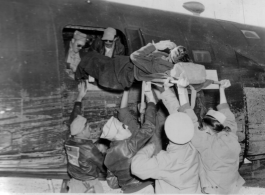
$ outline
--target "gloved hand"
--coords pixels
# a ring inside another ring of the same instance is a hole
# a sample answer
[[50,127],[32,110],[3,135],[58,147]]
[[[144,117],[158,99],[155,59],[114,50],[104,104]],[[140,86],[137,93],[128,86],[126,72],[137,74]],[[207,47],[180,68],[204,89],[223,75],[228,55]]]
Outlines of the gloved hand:
[[178,88],[184,88],[188,86],[189,84],[188,78],[187,77],[183,71],[180,75],[179,80],[178,79],[177,84]]
[[81,81],[78,85],[78,89],[79,93],[76,101],[77,101],[81,102],[83,98],[86,94],[88,89],[87,90],[88,80],[84,80],[86,81]]
[[167,90],[175,84],[169,82],[174,79],[170,77],[166,79],[163,85],[164,86],[164,90]]

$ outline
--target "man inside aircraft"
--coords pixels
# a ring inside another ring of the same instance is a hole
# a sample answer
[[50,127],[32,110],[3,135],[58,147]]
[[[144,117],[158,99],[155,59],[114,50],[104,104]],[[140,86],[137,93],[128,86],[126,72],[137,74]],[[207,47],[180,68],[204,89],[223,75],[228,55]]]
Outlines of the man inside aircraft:
[[117,37],[117,32],[114,28],[110,27],[109,27],[104,30],[104,33],[102,39],[98,38],[93,42],[92,47],[94,50],[101,54],[111,58],[118,55],[125,55],[125,49],[119,37],[118,35]]
[[104,191],[102,185],[98,180],[105,180],[107,172],[106,173],[106,168],[103,163],[106,150],[106,144],[97,140],[91,139],[90,128],[87,119],[81,116],[81,110],[82,104],[81,102],[87,91],[87,83],[83,82],[79,84],[79,93],[72,112],[70,118],[70,129],[71,135],[65,144],[66,151],[68,159],[68,167],[67,165],[68,172],[72,177],[69,184],[69,193],[81,193],[88,192],[103,193]]
[[66,45],[66,66],[67,64],[66,70],[70,77],[74,78],[74,72],[75,72],[78,65],[81,60],[80,54],[82,56],[82,52],[80,53],[81,49],[85,46],[87,39],[87,35],[76,30],[74,33],[74,35],[69,44],[70,45]]

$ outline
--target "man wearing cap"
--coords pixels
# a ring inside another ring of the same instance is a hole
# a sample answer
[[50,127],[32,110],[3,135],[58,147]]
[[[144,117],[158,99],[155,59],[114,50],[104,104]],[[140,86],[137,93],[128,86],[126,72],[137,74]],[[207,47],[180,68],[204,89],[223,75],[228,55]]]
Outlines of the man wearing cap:
[[70,45],[66,45],[66,66],[67,64],[66,70],[70,77],[74,78],[74,72],[75,72],[78,65],[81,60],[80,54],[81,55],[83,55],[79,53],[81,49],[85,46],[87,39],[87,35],[76,30],[74,33],[74,35],[69,44]]
[[[165,125],[165,131],[170,142],[167,147],[166,151],[161,151],[156,155],[154,155],[155,147],[152,143],[145,147],[136,154],[133,159],[131,169],[132,173],[141,179],[146,179],[151,178],[156,179],[155,188],[155,193],[160,194],[193,194],[201,192],[199,181],[199,162],[198,153],[195,147],[190,142],[193,136],[195,127],[191,119],[187,114],[176,111],[179,109],[183,109],[179,104],[175,94],[170,89],[169,79],[168,78],[164,85],[164,92],[161,93],[163,103],[164,103],[170,114],[166,120]],[[188,84],[187,80],[180,80],[178,85],[185,86]]]
[[117,33],[115,29],[111,27],[109,27],[105,29],[104,32],[102,39],[96,39],[92,45],[92,48],[101,54],[111,58],[117,55],[125,55],[125,49],[120,39],[117,35]]
[[104,163],[108,169],[117,177],[119,185],[124,193],[141,193],[145,194],[154,193],[154,189],[152,185],[152,181],[143,181],[131,174],[131,170],[130,170],[132,158],[138,150],[142,148],[150,139],[153,135],[155,130],[155,114],[156,116],[155,100],[153,95],[151,91],[145,93],[148,102],[145,114],[145,121],[141,128],[138,128],[135,119],[129,120],[119,121],[116,117],[111,117],[105,125],[104,124],[103,131],[101,137],[107,139],[111,141],[111,145],[107,152]]
[[68,167],[67,165],[68,173],[73,177],[70,181],[69,186],[71,193],[82,193],[87,192],[104,193],[103,188],[99,180],[105,180],[106,174],[106,169],[103,163],[104,161],[104,155],[100,143],[96,144],[91,138],[90,133],[90,128],[87,120],[81,114],[81,102],[87,91],[86,85],[87,84],[83,82],[79,84],[79,93],[72,112],[70,118],[70,124],[71,137],[66,141],[65,146],[68,159]]

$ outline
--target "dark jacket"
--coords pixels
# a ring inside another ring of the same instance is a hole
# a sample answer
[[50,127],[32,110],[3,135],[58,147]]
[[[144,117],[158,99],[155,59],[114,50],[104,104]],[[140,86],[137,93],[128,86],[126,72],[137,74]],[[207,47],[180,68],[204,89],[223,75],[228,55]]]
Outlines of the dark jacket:
[[[82,181],[96,179],[94,178],[102,179],[102,180],[106,178],[106,174],[107,174],[106,168],[103,163],[104,161],[104,156],[98,149],[91,140],[81,139],[73,137],[71,137],[66,141],[65,146],[68,159],[68,164],[67,166],[69,174],[74,178]],[[81,102],[76,102],[70,117],[70,124],[75,119],[77,115],[81,115],[81,106],[82,106]]]
[[120,186],[125,193],[132,193],[140,190],[153,182],[149,181],[143,181],[131,174],[131,161],[133,157],[150,139],[153,135],[155,130],[155,124],[156,108],[154,103],[149,103],[145,115],[145,121],[141,129],[137,128],[138,129],[131,129],[132,133],[131,137],[125,140],[117,141],[112,141],[110,148],[107,152],[106,157],[104,163],[109,170],[117,177]]
[[157,109],[156,120],[156,129],[154,134],[149,142],[150,143],[154,143],[155,145],[155,150],[154,155],[158,154],[161,150],[166,150],[167,144],[168,146],[169,141],[165,133],[164,128],[164,124],[166,119],[168,115],[168,112],[165,107],[162,101],[158,101],[156,105]]
[[[92,44],[92,48],[99,53],[103,55],[105,54],[105,47],[104,42],[100,39],[102,38],[97,38]],[[125,55],[125,49],[119,38],[116,41],[114,50],[112,58],[113,57],[114,57],[118,55]]]

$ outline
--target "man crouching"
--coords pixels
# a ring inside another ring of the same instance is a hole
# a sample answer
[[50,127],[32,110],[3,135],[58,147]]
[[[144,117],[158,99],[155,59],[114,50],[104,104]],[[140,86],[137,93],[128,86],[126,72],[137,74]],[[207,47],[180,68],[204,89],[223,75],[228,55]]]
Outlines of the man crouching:
[[156,114],[155,101],[152,91],[145,93],[146,98],[148,103],[147,108],[145,114],[145,121],[141,128],[128,129],[129,124],[126,124],[126,121],[120,121],[114,117],[111,117],[105,125],[104,124],[103,131],[101,137],[107,139],[111,141],[110,147],[107,151],[104,163],[110,172],[117,177],[119,185],[124,193],[131,193],[152,194],[154,193],[154,189],[150,180],[143,181],[131,174],[131,161],[134,155],[143,147],[144,147],[153,135],[155,130],[155,122]]

